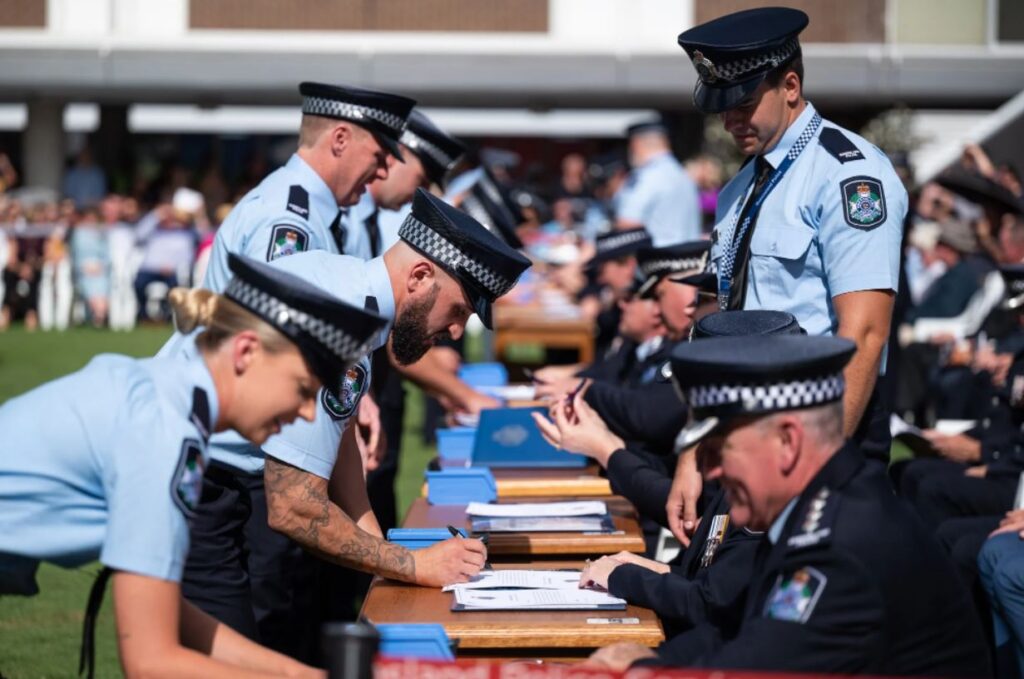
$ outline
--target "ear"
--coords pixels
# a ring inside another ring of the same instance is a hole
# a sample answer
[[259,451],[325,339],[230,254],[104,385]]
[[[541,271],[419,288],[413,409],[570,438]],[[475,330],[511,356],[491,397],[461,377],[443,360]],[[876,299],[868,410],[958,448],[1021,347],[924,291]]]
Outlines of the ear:
[[330,130],[330,144],[332,155],[339,158],[352,143],[354,135],[354,131],[348,123],[342,122]]
[[407,292],[411,294],[415,294],[417,290],[425,289],[429,290],[434,282],[435,274],[434,264],[430,261],[425,259],[420,259],[410,268],[407,280]]
[[796,466],[801,456],[805,432],[802,420],[798,416],[784,414],[777,416],[775,424],[776,430],[774,434],[779,445],[780,453],[778,458],[779,470],[784,476],[788,476]]
[[249,369],[255,359],[256,355],[263,349],[259,338],[255,331],[249,330],[243,330],[232,338],[232,364],[236,376],[241,376]]
[[802,86],[800,80],[795,71],[788,71],[783,80],[783,86],[786,102],[791,105],[795,106],[800,100],[802,96]]

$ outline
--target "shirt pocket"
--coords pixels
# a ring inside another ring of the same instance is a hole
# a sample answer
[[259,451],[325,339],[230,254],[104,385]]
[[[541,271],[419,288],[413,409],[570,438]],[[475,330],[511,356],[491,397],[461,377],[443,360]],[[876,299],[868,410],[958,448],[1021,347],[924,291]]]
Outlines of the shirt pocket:
[[754,285],[764,294],[772,294],[784,299],[796,294],[799,280],[807,274],[807,255],[815,234],[814,229],[803,225],[770,226],[758,225],[752,238],[750,264]]

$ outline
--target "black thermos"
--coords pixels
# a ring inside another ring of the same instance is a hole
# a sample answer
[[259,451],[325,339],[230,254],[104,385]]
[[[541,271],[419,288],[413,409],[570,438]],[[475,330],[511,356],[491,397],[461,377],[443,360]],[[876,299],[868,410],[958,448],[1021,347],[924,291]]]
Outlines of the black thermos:
[[324,654],[326,660],[329,679],[372,679],[373,669],[373,662],[378,650],[380,637],[376,629],[369,623],[329,623],[323,626],[322,639]]

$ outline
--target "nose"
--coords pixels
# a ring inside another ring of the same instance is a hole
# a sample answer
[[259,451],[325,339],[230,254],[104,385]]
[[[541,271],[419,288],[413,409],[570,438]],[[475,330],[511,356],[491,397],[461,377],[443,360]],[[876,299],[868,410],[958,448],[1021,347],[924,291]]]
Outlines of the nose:
[[298,412],[299,417],[308,422],[313,422],[316,414],[316,399],[313,398],[304,400],[302,405]]

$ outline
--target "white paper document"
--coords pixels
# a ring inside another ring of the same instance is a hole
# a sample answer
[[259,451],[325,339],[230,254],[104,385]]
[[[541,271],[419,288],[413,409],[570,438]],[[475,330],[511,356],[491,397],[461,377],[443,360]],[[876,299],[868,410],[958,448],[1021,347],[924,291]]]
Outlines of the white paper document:
[[532,384],[517,384],[513,385],[493,386],[482,386],[477,388],[479,392],[504,400],[522,400],[527,401],[534,400],[536,396],[536,387]]
[[551,532],[595,532],[599,533],[610,532],[616,528],[608,515],[603,517],[597,516],[565,517],[514,517],[472,518],[471,526],[473,533],[502,533]]
[[481,590],[458,588],[454,590],[453,610],[580,610],[625,609],[626,601],[603,592],[582,589],[568,590],[523,589],[515,590]]
[[469,582],[453,584],[443,587],[443,591],[452,591],[456,589],[536,589],[559,590],[575,590],[579,588],[581,571],[536,570],[528,570],[511,569],[507,570],[485,570],[474,576]]
[[501,517],[565,517],[588,516],[602,516],[608,513],[607,505],[602,501],[576,501],[570,502],[495,504],[475,502],[467,504],[466,513],[472,516]]

